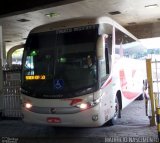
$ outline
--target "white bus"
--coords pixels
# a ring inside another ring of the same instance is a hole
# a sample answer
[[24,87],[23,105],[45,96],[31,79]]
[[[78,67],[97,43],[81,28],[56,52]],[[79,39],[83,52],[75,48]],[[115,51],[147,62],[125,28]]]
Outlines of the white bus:
[[107,122],[113,124],[116,118],[121,116],[121,110],[134,100],[141,95],[142,91],[143,75],[145,72],[145,64],[143,62],[146,52],[135,37],[124,28],[108,17],[102,17],[98,18],[79,18],[56,22],[40,26],[35,28],[30,32],[25,45],[22,64],[22,83],[21,87],[22,97],[22,109],[24,117],[23,120],[30,123],[45,124],[53,126],[87,127],[95,127],[105,125]]

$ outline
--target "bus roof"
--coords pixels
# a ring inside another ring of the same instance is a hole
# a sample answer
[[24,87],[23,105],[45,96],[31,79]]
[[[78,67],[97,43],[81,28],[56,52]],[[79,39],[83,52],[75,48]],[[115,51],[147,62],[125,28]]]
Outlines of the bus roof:
[[104,16],[102,17],[95,17],[97,18],[91,17],[82,17],[70,19],[54,22],[47,24],[42,25],[34,28],[35,29],[32,29],[30,33],[37,33],[41,32],[57,30],[62,29],[75,27],[82,26],[90,25],[95,24],[102,24],[104,23],[112,25],[121,31],[125,33],[129,36],[135,39],[138,39],[128,31],[122,26],[115,21],[109,17]]

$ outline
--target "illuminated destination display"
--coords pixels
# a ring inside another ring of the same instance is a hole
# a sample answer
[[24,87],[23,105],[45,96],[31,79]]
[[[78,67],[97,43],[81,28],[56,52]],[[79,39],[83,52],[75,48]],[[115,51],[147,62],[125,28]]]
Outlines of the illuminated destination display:
[[46,78],[46,76],[44,75],[29,75],[25,76],[25,79],[28,80],[45,80]]

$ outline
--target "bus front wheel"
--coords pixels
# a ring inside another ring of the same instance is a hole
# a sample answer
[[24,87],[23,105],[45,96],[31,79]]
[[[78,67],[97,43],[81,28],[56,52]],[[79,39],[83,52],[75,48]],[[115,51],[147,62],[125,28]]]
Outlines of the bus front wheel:
[[107,124],[107,125],[111,126],[115,124],[118,117],[119,119],[121,116],[120,103],[119,105],[120,102],[117,97],[116,95],[115,102],[115,112],[113,118],[108,121]]

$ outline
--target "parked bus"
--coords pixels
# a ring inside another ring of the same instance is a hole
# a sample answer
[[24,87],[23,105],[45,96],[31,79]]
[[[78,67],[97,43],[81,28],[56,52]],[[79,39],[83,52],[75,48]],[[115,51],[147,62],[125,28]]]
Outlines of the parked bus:
[[113,124],[117,118],[121,116],[121,110],[125,108],[130,103],[140,96],[142,92],[143,80],[145,72],[145,66],[144,59],[146,55],[146,52],[136,37],[135,37],[124,28],[113,20],[108,17],[101,17],[99,18],[79,18],[56,22],[40,26],[35,28],[29,33],[24,50],[22,64],[22,83],[21,87],[22,97],[22,111],[24,116],[23,120],[26,122],[56,126],[85,127],[95,127],[104,125],[107,123]]

